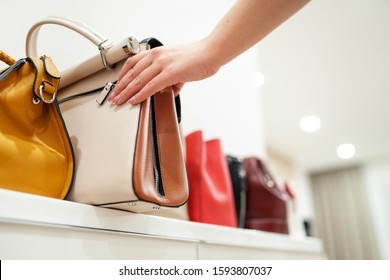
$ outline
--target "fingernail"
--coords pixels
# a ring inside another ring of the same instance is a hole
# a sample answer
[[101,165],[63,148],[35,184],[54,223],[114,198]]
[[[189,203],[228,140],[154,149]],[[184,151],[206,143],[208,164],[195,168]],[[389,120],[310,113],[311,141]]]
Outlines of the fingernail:
[[113,91],[109,94],[108,99],[110,102],[116,95],[117,94]]
[[117,96],[111,100],[112,105],[113,104],[117,104],[118,100],[119,100],[119,96]]
[[134,98],[131,98],[126,102],[131,105],[135,105],[135,101]]

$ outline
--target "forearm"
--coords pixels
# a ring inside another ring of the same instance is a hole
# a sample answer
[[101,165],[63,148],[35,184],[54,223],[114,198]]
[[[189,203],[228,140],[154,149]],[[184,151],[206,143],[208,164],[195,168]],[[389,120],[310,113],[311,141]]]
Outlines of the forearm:
[[237,0],[236,2],[228,12],[221,20],[214,29],[209,36],[204,39],[211,56],[213,56],[214,66],[217,70],[240,54],[254,45],[261,40],[268,34],[281,24],[292,15],[302,8],[310,0]]
[[113,103],[119,105],[127,101],[133,105],[171,85],[177,95],[185,82],[201,80],[209,77],[216,73],[218,69],[255,44],[263,38],[306,4],[310,0],[238,0],[207,37],[194,43],[181,46],[162,47],[141,53],[128,59],[121,71],[118,83],[108,99]]

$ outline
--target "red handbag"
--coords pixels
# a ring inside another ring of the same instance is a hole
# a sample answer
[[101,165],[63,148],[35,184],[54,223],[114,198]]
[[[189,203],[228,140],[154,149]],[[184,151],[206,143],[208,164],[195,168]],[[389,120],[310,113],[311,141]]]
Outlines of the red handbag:
[[263,161],[255,157],[244,158],[244,168],[246,172],[247,198],[247,204],[245,224],[245,228],[260,230],[278,233],[288,234],[288,221],[287,198],[286,194],[282,192],[276,181],[271,174]]
[[187,174],[189,182],[189,191],[190,189],[188,204],[189,217],[191,221],[228,226],[237,227],[237,221],[234,202],[233,190],[226,158],[222,150],[221,141],[217,139],[206,141],[203,140],[203,135],[201,131],[196,131],[185,137],[186,145],[186,162]]

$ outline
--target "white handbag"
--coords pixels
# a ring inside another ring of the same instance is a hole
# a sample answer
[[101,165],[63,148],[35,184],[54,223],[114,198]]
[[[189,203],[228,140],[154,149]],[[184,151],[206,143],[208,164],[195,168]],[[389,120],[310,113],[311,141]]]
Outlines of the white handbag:
[[114,45],[83,24],[65,18],[51,17],[38,22],[29,31],[26,42],[26,52],[29,57],[37,54],[36,43],[40,26],[47,24],[57,24],[76,31],[98,46],[99,51],[97,55],[63,71],[58,96],[61,111],[72,142],[75,158],[75,175],[73,184],[66,199],[82,203],[137,212],[144,212],[163,208],[178,207],[184,204],[188,198],[188,185],[178,121],[179,104],[171,88],[156,94],[139,105],[131,106],[127,104],[115,106],[104,100],[114,86],[123,63],[128,57],[146,49],[159,46],[160,42],[152,38],[140,42],[130,37]]

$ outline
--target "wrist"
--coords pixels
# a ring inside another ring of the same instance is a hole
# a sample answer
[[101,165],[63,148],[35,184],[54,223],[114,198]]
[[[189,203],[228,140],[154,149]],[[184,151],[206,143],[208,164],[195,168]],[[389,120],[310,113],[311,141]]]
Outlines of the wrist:
[[208,76],[210,76],[214,74],[224,65],[229,61],[225,61],[223,52],[213,39],[209,37],[207,37],[197,42],[198,48],[200,51],[200,55],[202,58],[202,64],[207,68],[207,72],[211,74]]

